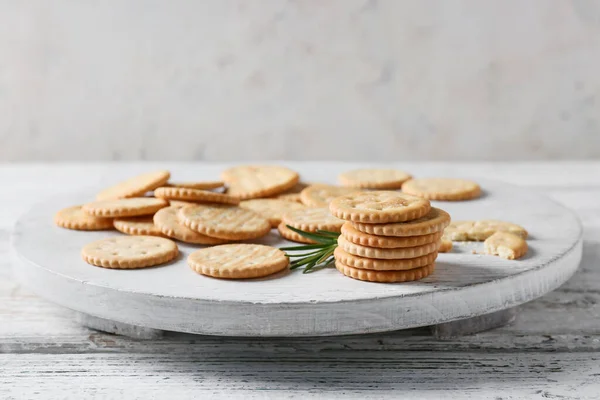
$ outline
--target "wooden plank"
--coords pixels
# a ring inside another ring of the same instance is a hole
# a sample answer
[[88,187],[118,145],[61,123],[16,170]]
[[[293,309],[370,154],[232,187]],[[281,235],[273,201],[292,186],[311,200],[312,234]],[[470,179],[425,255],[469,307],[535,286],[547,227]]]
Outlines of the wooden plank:
[[349,349],[283,353],[276,356],[260,350],[249,353],[194,352],[191,345],[189,354],[129,354],[126,358],[119,354],[47,354],[42,364],[37,354],[0,355],[0,398],[27,398],[42,394],[46,398],[126,397],[130,399],[195,397],[260,399],[269,398],[396,398],[400,395],[408,395],[412,398],[512,398],[594,398],[600,388],[600,356],[586,353],[557,354],[553,353],[470,353],[467,358],[463,352],[402,351],[366,352]]

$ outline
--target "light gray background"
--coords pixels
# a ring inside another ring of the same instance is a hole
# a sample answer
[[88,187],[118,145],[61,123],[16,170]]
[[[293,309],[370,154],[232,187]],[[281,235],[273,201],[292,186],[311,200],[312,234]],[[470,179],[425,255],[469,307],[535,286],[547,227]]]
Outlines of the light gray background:
[[288,0],[0,0],[0,160],[182,160],[313,159],[390,161],[420,159],[433,160],[583,158],[600,157],[600,2],[593,0],[552,1],[546,0],[429,0]]

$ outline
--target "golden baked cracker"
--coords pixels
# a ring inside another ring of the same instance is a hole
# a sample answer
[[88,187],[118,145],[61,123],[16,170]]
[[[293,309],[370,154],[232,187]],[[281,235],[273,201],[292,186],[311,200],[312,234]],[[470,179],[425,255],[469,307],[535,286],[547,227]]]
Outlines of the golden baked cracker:
[[113,186],[103,190],[97,195],[96,200],[109,200],[142,196],[147,192],[163,185],[167,182],[170,176],[169,171],[155,171],[136,176],[121,182]]
[[412,178],[411,175],[399,170],[393,169],[359,169],[346,172],[339,175],[338,179],[341,185],[349,187],[369,189],[388,190],[400,189],[404,182]]
[[511,233],[526,239],[528,235],[528,233],[525,228],[516,224],[497,220],[480,220],[476,221],[452,221],[449,226],[445,228],[444,235],[448,238],[455,241],[483,241],[498,231]]
[[416,268],[431,264],[436,260],[438,253],[436,252],[430,253],[419,257],[404,259],[374,259],[357,256],[347,252],[340,247],[337,247],[334,252],[335,259],[345,265],[359,269],[376,270],[407,270]]
[[243,279],[263,277],[276,273],[286,268],[290,261],[284,252],[276,248],[268,246],[256,244],[227,244],[201,249],[191,253],[188,259],[189,266],[196,272],[201,274],[218,278],[231,279]]
[[223,171],[221,178],[228,184],[228,194],[244,199],[249,199],[274,196],[287,190],[293,187],[298,183],[299,177],[298,173],[287,168],[278,166],[237,166]]
[[177,200],[201,203],[239,204],[239,198],[231,195],[204,190],[179,187],[160,187],[154,190],[154,195],[158,198],[170,200]]
[[176,206],[171,206],[162,209],[156,212],[153,217],[154,224],[160,232],[169,237],[187,243],[207,245],[215,245],[227,243],[228,241],[223,239],[215,238],[204,235],[194,231],[179,223],[177,216],[178,210],[182,207]]
[[218,238],[230,240],[243,240],[256,238],[264,236],[270,232],[271,225],[266,219],[254,212],[236,206],[218,205],[201,205],[184,207],[179,210],[177,216],[180,223],[193,230],[205,235]]
[[285,224],[304,231],[313,232],[317,230],[324,230],[334,232],[340,232],[344,221],[332,216],[327,208],[323,207],[317,208],[310,208],[310,207],[292,211],[284,214],[281,221]]
[[180,208],[183,207],[191,205],[195,205],[199,203],[189,201],[175,200],[168,200],[169,202],[169,206],[178,207]]
[[357,230],[349,221],[343,224],[341,230],[341,234],[350,242],[369,247],[386,248],[390,248],[413,247],[438,241],[442,236],[442,231],[426,235],[400,237],[371,235]]
[[131,269],[149,267],[165,263],[172,260],[178,256],[178,247],[174,242],[168,239],[154,236],[117,236],[100,240],[90,243],[83,247],[81,254],[83,259],[89,264],[106,268],[123,269]]
[[141,235],[165,237],[165,235],[154,225],[152,216],[146,215],[145,216],[121,218],[115,219],[113,222],[115,229],[123,233],[131,235]]
[[527,242],[521,237],[508,232],[498,231],[489,237],[484,241],[485,253],[491,255],[496,255],[509,260],[514,260],[520,258],[526,254],[528,250]]
[[400,237],[425,235],[437,232],[441,232],[450,222],[450,215],[445,211],[438,208],[432,207],[430,212],[426,215],[418,219],[407,222],[386,224],[377,224],[351,223],[359,231],[374,235],[387,236],[402,236]]
[[88,214],[82,210],[82,206],[73,206],[61,210],[56,213],[54,217],[54,221],[57,226],[68,229],[77,230],[85,230],[87,231],[113,229],[113,220],[110,218],[106,218],[96,217]]
[[185,182],[169,182],[161,186],[168,187],[174,187],[195,189],[204,190],[208,190],[220,188],[226,184],[222,181],[216,181],[207,181]]
[[337,242],[338,242],[338,246],[348,253],[367,258],[380,259],[400,259],[415,258],[438,251],[440,245],[439,241],[419,246],[404,248],[383,249],[359,245],[348,241],[343,236],[339,236]]
[[167,206],[168,204],[166,200],[150,197],[138,197],[136,198],[131,198],[112,200],[98,201],[86,204],[82,206],[83,211],[91,215],[99,217],[125,217],[145,215],[151,215],[160,209]]
[[255,212],[267,219],[273,228],[276,228],[281,222],[282,216],[287,212],[305,208],[305,206],[301,204],[278,199],[253,199],[242,201],[239,206],[241,207]]
[[425,215],[430,211],[431,207],[429,200],[395,191],[368,191],[355,193],[338,197],[331,201],[329,205],[329,209],[332,214],[338,218],[354,222],[371,223],[388,223],[409,221],[420,218]]
[[444,237],[443,237],[440,242],[440,246],[438,250],[439,253],[446,253],[451,251],[453,247],[453,242],[450,240]]
[[311,207],[327,207],[332,200],[337,197],[361,191],[361,189],[342,187],[324,184],[313,184],[301,191],[300,196],[302,203]]
[[428,276],[434,271],[435,264],[432,264],[410,270],[388,271],[380,271],[359,269],[345,265],[338,261],[335,262],[336,268],[343,274],[349,277],[359,280],[373,282],[389,283],[400,282],[406,282],[418,280]]
[[308,244],[312,244],[316,243],[316,242],[301,235],[295,232],[290,229],[282,221],[277,228],[280,234],[284,239],[296,242]]
[[406,193],[432,200],[440,200],[453,201],[468,200],[476,198],[480,196],[481,192],[480,186],[476,183],[470,180],[447,178],[419,178],[409,180],[402,185],[402,191]]

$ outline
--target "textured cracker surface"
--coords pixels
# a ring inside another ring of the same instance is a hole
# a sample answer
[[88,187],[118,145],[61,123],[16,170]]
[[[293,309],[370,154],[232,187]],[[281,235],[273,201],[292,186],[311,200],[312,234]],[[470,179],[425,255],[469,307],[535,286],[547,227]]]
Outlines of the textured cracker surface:
[[445,211],[433,206],[428,214],[418,219],[402,223],[380,224],[370,224],[355,222],[352,223],[355,228],[362,232],[375,235],[388,236],[412,236],[425,235],[437,232],[443,231],[446,226],[450,223],[450,215]]
[[330,202],[329,208],[332,214],[337,217],[348,221],[368,223],[383,223],[402,222],[417,219],[427,214],[431,208],[429,200],[399,192],[393,191],[367,191],[347,195],[336,198]]
[[152,266],[164,263],[173,259],[177,256],[178,252],[177,245],[169,239],[152,236],[118,236],[99,240],[88,244],[84,246],[81,253],[84,260],[90,264],[107,268],[140,268]]

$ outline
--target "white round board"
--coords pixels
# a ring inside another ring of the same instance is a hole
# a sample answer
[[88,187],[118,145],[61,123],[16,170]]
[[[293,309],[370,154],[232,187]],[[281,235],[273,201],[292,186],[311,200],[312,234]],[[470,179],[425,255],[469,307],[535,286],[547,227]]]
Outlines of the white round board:
[[[80,250],[87,242],[121,233],[115,232],[84,232],[62,229],[53,224],[53,213],[64,207],[89,201],[93,196],[87,193],[52,198],[34,207],[17,222],[12,237],[15,271],[19,278],[41,296],[66,307],[97,317],[149,328],[202,334],[236,336],[303,336],[369,333],[433,325],[495,312],[532,300],[558,287],[572,276],[581,260],[582,230],[579,221],[571,211],[536,192],[493,181],[480,181],[485,193],[481,199],[461,202],[434,202],[435,206],[448,210],[454,220],[471,219],[500,219],[520,224],[530,232],[528,255],[519,260],[511,261],[493,256],[472,254],[472,250],[483,251],[482,243],[456,243],[453,252],[439,255],[434,273],[419,282],[388,284],[364,282],[345,277],[333,267],[304,275],[301,270],[287,271],[262,279],[237,281],[216,279],[199,275],[186,266],[186,257],[199,246],[179,244],[181,254],[177,260],[164,266],[134,270],[111,270],[88,265],[81,259]],[[277,246],[290,245],[273,230],[267,237],[256,242]]]

